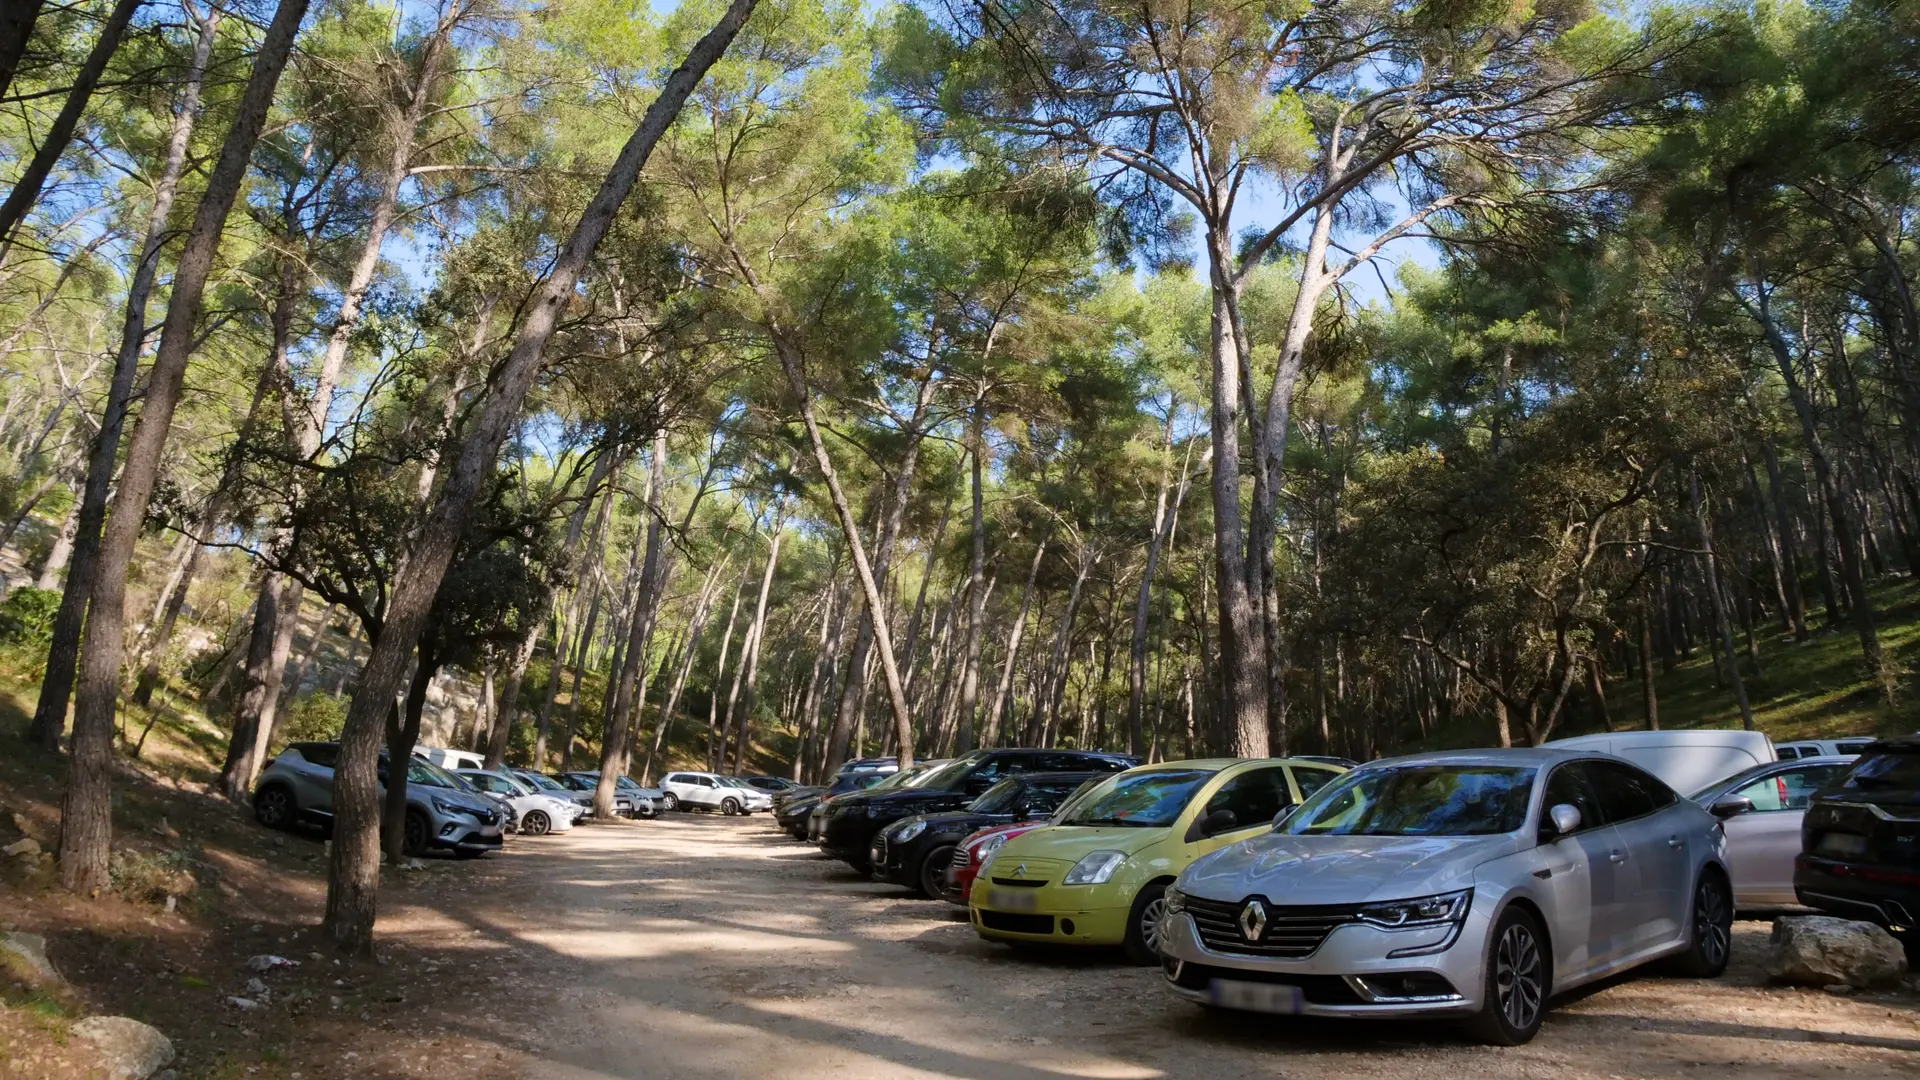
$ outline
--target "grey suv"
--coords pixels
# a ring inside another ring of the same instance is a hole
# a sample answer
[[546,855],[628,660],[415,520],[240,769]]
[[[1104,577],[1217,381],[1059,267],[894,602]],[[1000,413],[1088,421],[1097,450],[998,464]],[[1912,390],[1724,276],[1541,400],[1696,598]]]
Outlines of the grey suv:
[[[505,816],[499,808],[483,796],[465,790],[443,769],[415,758],[408,763],[405,850],[414,856],[430,849],[446,849],[461,857],[473,858],[501,846]],[[334,763],[340,746],[331,742],[292,743],[266,765],[253,795],[256,820],[269,828],[287,829],[299,822],[332,823]],[[379,762],[379,775],[383,791],[389,763],[384,751]]]

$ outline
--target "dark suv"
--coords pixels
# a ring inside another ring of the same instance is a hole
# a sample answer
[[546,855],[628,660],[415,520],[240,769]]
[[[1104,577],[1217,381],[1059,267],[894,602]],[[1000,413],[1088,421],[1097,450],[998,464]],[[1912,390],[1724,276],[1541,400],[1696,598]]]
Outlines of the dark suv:
[[842,795],[827,804],[819,840],[821,849],[865,873],[871,870],[869,851],[876,833],[886,824],[913,815],[961,810],[995,784],[1008,776],[1034,772],[1123,772],[1138,763],[1132,756],[1114,753],[1052,749],[980,749],[949,761],[907,784],[881,791]]
[[1802,824],[1802,851],[1795,861],[1794,891],[1802,904],[1844,917],[1868,920],[1902,931],[1920,930],[1920,734],[1879,741],[1867,747],[1841,782],[1813,796]]
[[1112,772],[1023,773],[1004,778],[962,810],[910,816],[878,830],[868,852],[874,878],[910,888],[931,900],[942,896],[945,876],[957,845],[974,832],[984,827],[1045,818],[1090,781],[1107,778]]

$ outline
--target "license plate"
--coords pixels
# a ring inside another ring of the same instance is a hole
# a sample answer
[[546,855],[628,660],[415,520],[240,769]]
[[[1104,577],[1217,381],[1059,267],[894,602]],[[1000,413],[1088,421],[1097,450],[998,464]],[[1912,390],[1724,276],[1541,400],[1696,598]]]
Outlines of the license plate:
[[1846,857],[1866,855],[1868,845],[1867,838],[1859,835],[1842,833],[1827,833],[1822,835],[1815,848],[1818,854]]
[[1039,905],[1039,896],[1033,891],[1029,890],[1005,888],[991,888],[988,893],[987,906],[998,909],[1015,912],[1032,912],[1037,910]]
[[1210,985],[1210,995],[1213,1005],[1240,1010],[1274,1014],[1292,1015],[1302,1012],[1304,1000],[1301,988],[1290,985],[1246,982],[1226,979],[1213,979]]

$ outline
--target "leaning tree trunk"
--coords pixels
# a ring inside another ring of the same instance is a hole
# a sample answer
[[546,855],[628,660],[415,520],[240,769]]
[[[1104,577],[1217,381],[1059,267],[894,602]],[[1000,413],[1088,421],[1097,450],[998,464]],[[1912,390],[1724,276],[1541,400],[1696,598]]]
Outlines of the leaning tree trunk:
[[33,27],[43,6],[43,0],[11,0],[0,7],[0,96],[6,95],[31,37]]
[[754,8],[757,0],[732,0],[725,13],[672,72],[587,207],[544,282],[529,299],[515,346],[494,374],[451,473],[432,506],[390,598],[385,627],[368,660],[342,738],[335,779],[336,837],[331,859],[324,931],[340,952],[370,954],[378,883],[375,767],[386,706],[404,678],[408,659],[421,635],[434,598],[481,489],[541,367],[544,349],[573,297],[579,279],[655,146],[705,72],[722,56]]
[[689,626],[674,679],[663,704],[652,742],[642,770],[641,784],[650,785],[654,766],[670,739],[672,726],[678,714],[679,704],[691,669],[697,658],[699,643],[725,568],[730,562],[732,552],[727,552],[712,566],[704,579]]
[[984,585],[985,561],[985,534],[983,504],[983,462],[985,454],[984,388],[974,401],[970,426],[970,481],[972,508],[971,554],[968,580],[969,618],[961,661],[956,752],[965,753],[974,748],[981,658],[984,641],[986,594]]
[[[134,15],[146,0],[116,0],[85,61],[76,73],[62,108],[45,133],[35,153],[0,207],[0,262],[4,262],[20,223],[38,199],[48,177],[70,142],[81,117],[109,62],[119,46]],[[0,26],[13,19],[0,20]]]
[[407,813],[407,772],[413,749],[418,740],[426,696],[439,666],[427,656],[432,650],[424,650],[409,687],[403,716],[390,705],[387,724],[388,778],[382,807],[381,834],[383,852],[389,864],[398,865],[405,856],[405,828]]
[[738,712],[736,752],[733,771],[738,776],[743,770],[745,765],[751,718],[755,703],[757,675],[766,622],[769,594],[776,570],[784,533],[783,522],[776,519],[771,546],[759,593],[753,624],[745,652],[744,675],[744,697]]
[[56,749],[66,721],[88,601],[95,583],[101,533],[127,411],[147,330],[147,311],[172,208],[185,165],[207,67],[220,18],[216,8],[200,21],[193,54],[170,130],[165,162],[155,184],[145,238],[129,284],[118,349],[100,424],[89,453],[87,474],[76,511],[69,570],[51,634],[46,664],[29,737],[47,747]]
[[[126,461],[102,538],[94,588],[89,599],[74,719],[74,759],[63,809],[60,850],[62,884],[71,891],[87,893],[106,887],[110,834],[111,743],[124,649],[124,598],[129,567],[155,485],[198,328],[205,287],[231,209],[306,8],[308,0],[281,0],[266,33],[173,274],[168,313],[150,370],[141,413],[130,438]],[[368,755],[369,790],[373,757]]]
[[662,523],[666,481],[666,443],[664,433],[656,431],[650,465],[646,505],[647,523],[643,567],[630,617],[623,673],[619,673],[616,701],[602,739],[600,775],[594,798],[595,815],[606,821],[614,815],[614,798],[618,779],[624,775],[635,719],[645,698],[645,676],[641,672],[650,670],[648,655],[659,600],[664,591],[661,584],[663,534]]

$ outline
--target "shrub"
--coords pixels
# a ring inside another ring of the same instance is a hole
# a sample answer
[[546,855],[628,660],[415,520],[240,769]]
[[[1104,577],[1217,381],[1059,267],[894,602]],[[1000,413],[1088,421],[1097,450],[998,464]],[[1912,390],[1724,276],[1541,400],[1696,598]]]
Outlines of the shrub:
[[188,895],[194,891],[196,882],[191,872],[192,860],[189,853],[183,850],[154,854],[146,854],[123,849],[112,852],[109,868],[111,888],[126,900],[138,903],[164,903],[168,897]]
[[0,640],[28,644],[45,644],[50,640],[54,620],[61,602],[62,594],[58,591],[24,587],[13,591],[0,604]]
[[282,729],[289,741],[324,741],[336,739],[343,730],[347,712],[346,700],[321,692],[313,692],[300,696],[289,703]]

